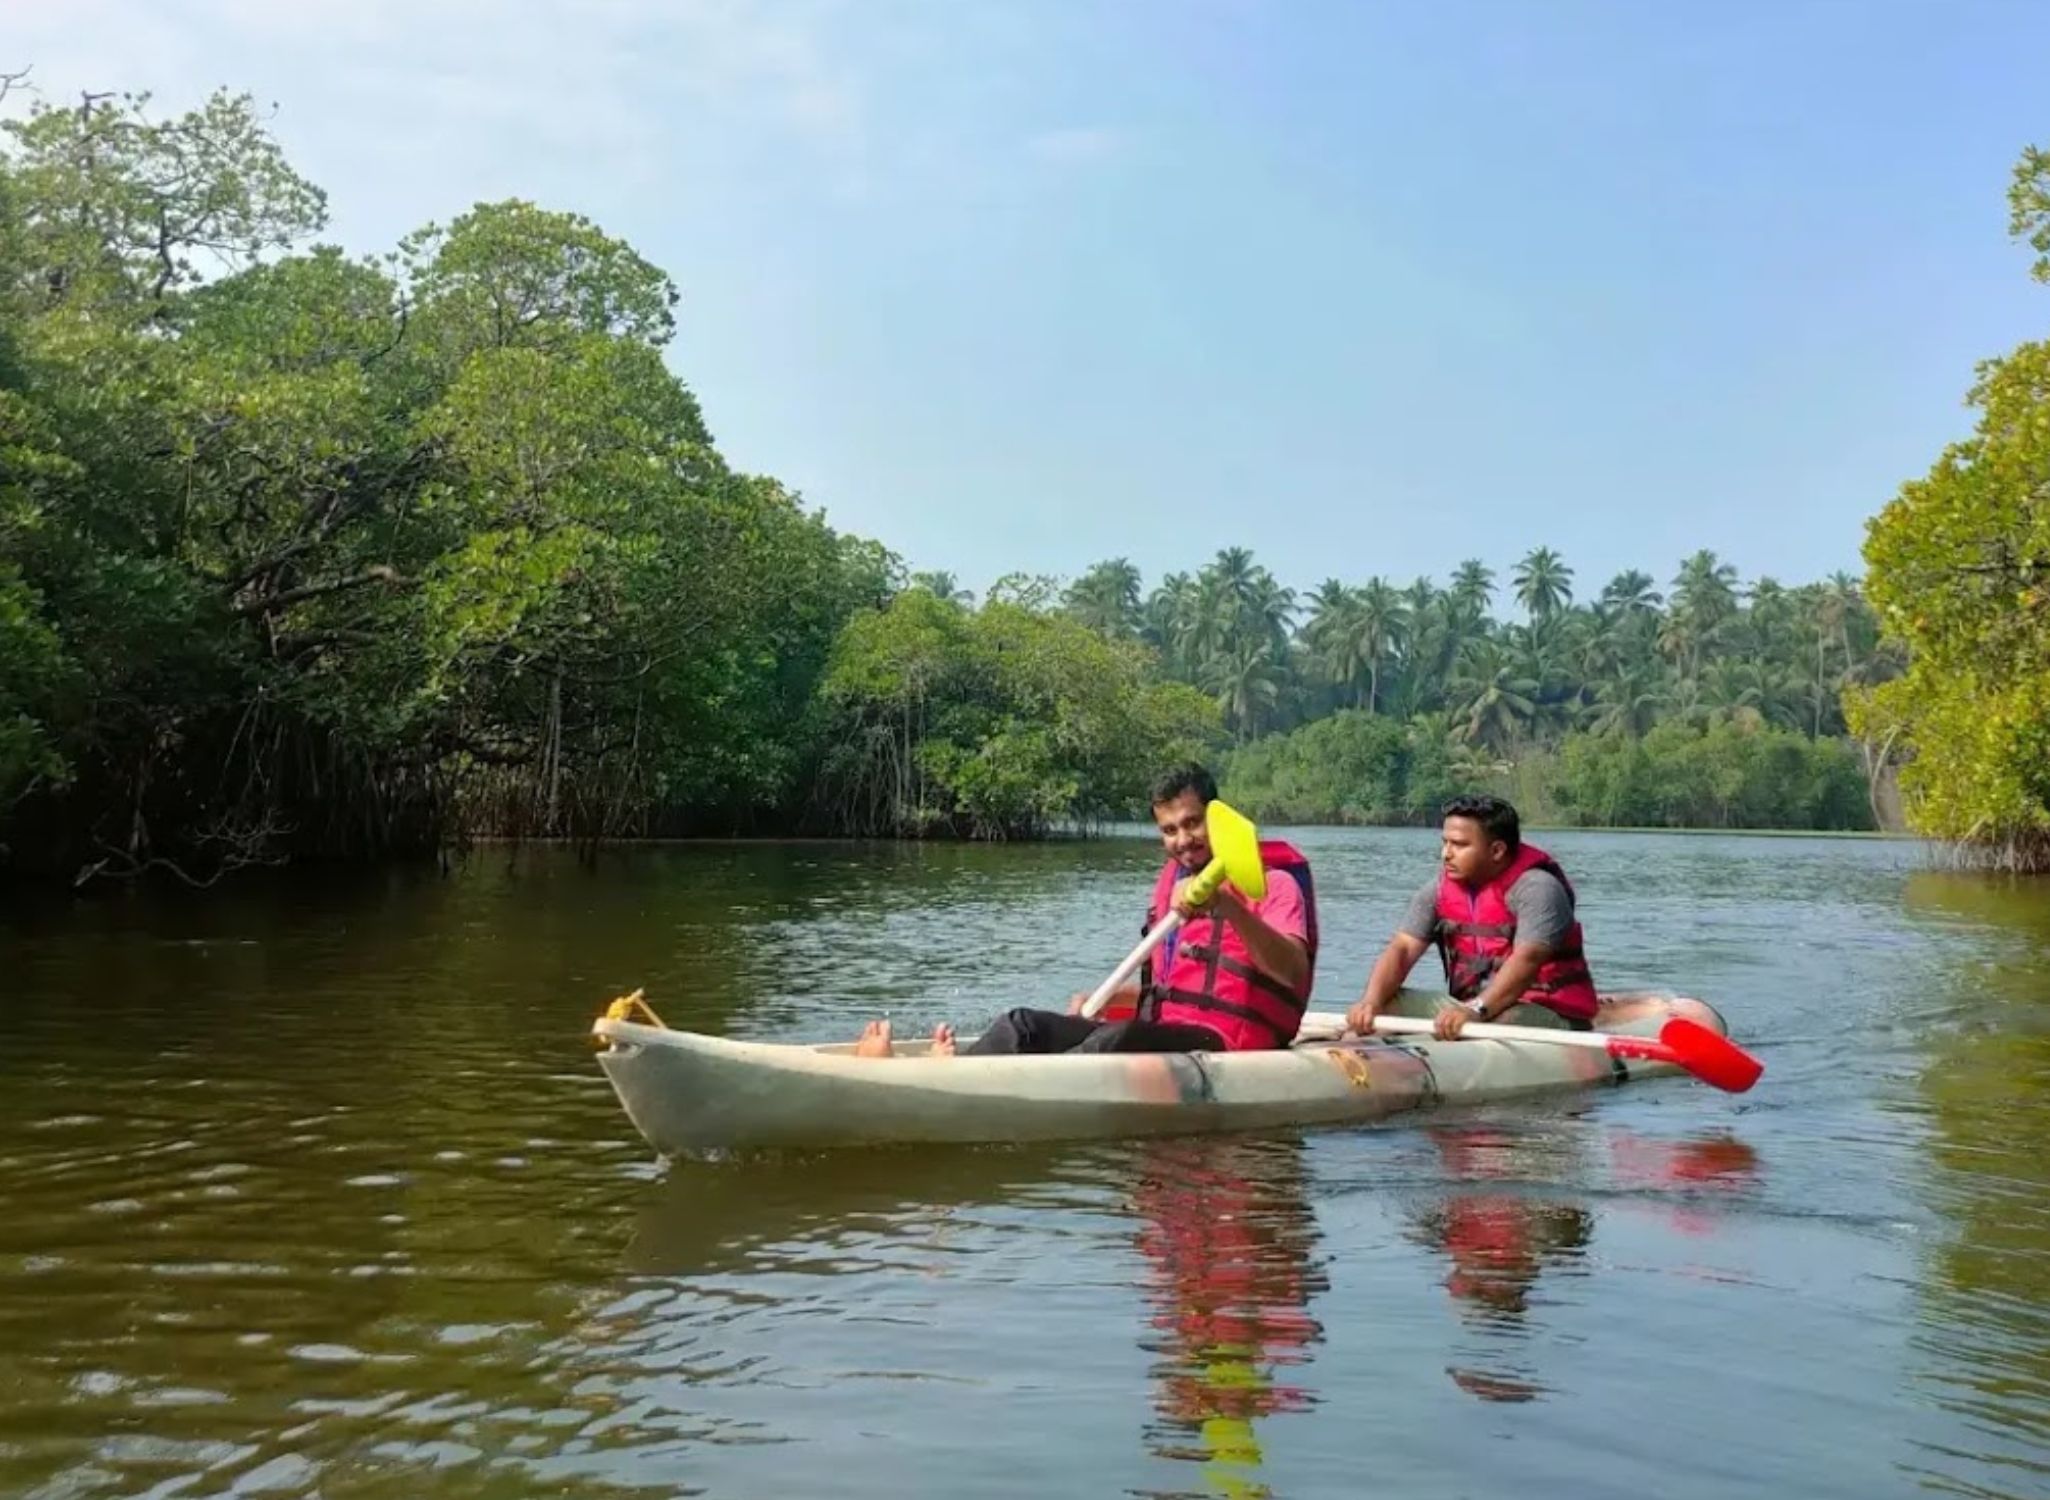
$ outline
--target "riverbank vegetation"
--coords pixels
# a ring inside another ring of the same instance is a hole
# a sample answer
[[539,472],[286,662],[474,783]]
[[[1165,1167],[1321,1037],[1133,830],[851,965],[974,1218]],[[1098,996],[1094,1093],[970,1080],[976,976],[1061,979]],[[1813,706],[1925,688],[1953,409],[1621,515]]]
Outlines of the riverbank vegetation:
[[[1907,759],[1900,781],[1912,826],[1945,842],[1965,861],[2015,871],[2050,871],[2050,343],[2034,340],[1982,365],[1967,398],[1979,415],[1972,435],[1947,447],[1926,476],[1908,483],[1871,524],[1865,549],[1873,597],[1888,631],[1912,656],[1906,675],[1851,695],[1852,723],[1864,737],[1890,745]],[[2015,167],[2010,197],[2012,234],[2033,248],[2035,279],[2050,283],[2050,152],[2030,148]]]
[[1071,581],[1015,576],[973,599],[944,574],[911,574],[881,542],[840,532],[779,481],[728,464],[694,395],[665,362],[680,297],[668,274],[588,220],[518,201],[483,204],[366,259],[320,242],[326,198],[291,165],[247,97],[220,94],[186,115],[160,116],[145,98],[99,96],[13,118],[0,139],[0,867],[87,882],[162,870],[193,881],[288,857],[375,858],[429,850],[471,834],[572,838],[786,832],[1021,838],[1143,813],[1143,785],[1163,760],[1223,756],[1233,791],[1267,819],[1424,820],[1451,789],[1502,783],[1572,821],[1841,827],[1869,817],[1839,702],[1903,665],[1851,577],[1786,587],[1697,552],[1666,583],[1633,571],[1590,589],[1551,548],[1533,550],[1500,584],[1481,562],[1459,563],[1447,582],[1331,579],[1298,595],[1237,546],[1151,587],[1128,559],[1103,561]]
[[1846,689],[1888,681],[1902,664],[1852,577],[1788,586],[1768,577],[1741,584],[1734,568],[1704,550],[1681,562],[1666,592],[1645,572],[1624,572],[1578,603],[1574,570],[1556,550],[1536,548],[1512,570],[1505,600],[1522,619],[1496,617],[1497,579],[1481,561],[1462,562],[1444,589],[1423,578],[1400,588],[1381,578],[1353,586],[1332,578],[1303,598],[1277,583],[1244,549],[1228,549],[1195,575],[1171,575],[1142,598],[1136,571],[1123,559],[1097,565],[1066,593],[1066,608],[1110,635],[1153,645],[1166,675],[1210,691],[1235,742],[1224,777],[1231,797],[1269,820],[1358,822],[1425,821],[1452,791],[1487,787],[1511,796],[1537,819],[1602,826],[1871,829],[1875,784],[1884,770],[1871,745],[1849,741],[1841,705]]
[[1874,827],[1867,777],[1856,750],[1840,739],[1818,739],[1741,716],[1658,723],[1644,735],[1572,731],[1553,745],[1526,747],[1515,760],[1496,759],[1443,732],[1443,722],[1426,717],[1405,725],[1357,710],[1345,710],[1286,735],[1269,737],[1230,754],[1225,766],[1225,791],[1234,803],[1266,821],[1377,824],[1431,821],[1447,796],[1481,789],[1509,797],[1533,824],[1628,828],[1869,830]]

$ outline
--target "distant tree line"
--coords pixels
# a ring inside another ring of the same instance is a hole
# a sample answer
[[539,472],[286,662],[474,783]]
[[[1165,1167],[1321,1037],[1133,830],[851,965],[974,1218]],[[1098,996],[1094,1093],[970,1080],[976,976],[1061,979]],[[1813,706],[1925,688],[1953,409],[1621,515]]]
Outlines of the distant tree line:
[[1456,741],[1498,755],[1556,741],[1573,730],[1640,735],[1664,721],[1703,727],[1720,720],[1751,721],[1820,737],[1844,733],[1844,689],[1897,675],[1903,654],[1881,639],[1878,619],[1849,574],[1791,587],[1766,576],[1741,585],[1735,569],[1705,549],[1680,562],[1666,592],[1644,571],[1620,572],[1585,602],[1576,602],[1574,571],[1555,549],[1535,548],[1512,570],[1506,595],[1522,618],[1496,618],[1496,574],[1478,559],[1459,563],[1445,588],[1424,577],[1399,587],[1382,576],[1353,584],[1333,577],[1305,596],[1279,584],[1248,549],[1233,546],[1195,573],[1171,573],[1147,593],[1139,569],[1123,558],[1097,563],[1065,592],[1066,611],[1112,638],[1144,641],[1158,652],[1165,675],[1211,692],[1232,735],[1241,742],[1352,706],[1406,721],[1431,716]]

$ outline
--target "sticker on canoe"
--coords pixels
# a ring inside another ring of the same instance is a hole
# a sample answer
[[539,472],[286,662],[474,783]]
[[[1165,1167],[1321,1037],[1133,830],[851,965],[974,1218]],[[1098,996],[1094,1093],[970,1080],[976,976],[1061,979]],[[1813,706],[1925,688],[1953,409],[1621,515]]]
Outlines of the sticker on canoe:
[[1346,1076],[1354,1088],[1371,1088],[1371,1069],[1367,1061],[1358,1051],[1334,1047],[1326,1049],[1326,1055]]

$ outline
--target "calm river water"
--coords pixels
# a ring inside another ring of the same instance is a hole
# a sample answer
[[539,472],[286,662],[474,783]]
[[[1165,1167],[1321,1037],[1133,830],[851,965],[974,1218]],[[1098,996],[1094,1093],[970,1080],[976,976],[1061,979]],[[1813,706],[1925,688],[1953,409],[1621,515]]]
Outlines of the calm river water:
[[[0,1494],[11,1496],[1361,1496],[2050,1495],[2050,889],[1937,873],[1911,843],[1562,833],[1545,840],[1577,876],[1598,979],[1702,994],[1769,1066],[1749,1096],[1668,1079],[1571,1101],[1349,1129],[1078,1147],[867,1151],[662,1166],[630,1128],[583,1035],[605,999],[640,985],[672,1024],[754,1038],[848,1035],[871,1013],[915,1027],[1087,989],[1130,947],[1156,858],[1145,840],[991,849],[778,845],[625,851],[590,872],[557,855],[483,853],[447,879],[427,870],[338,880],[289,873],[224,890],[15,905],[0,916]],[[1342,1009],[1436,850],[1427,832],[1309,830],[1327,932],[1317,1005]]]

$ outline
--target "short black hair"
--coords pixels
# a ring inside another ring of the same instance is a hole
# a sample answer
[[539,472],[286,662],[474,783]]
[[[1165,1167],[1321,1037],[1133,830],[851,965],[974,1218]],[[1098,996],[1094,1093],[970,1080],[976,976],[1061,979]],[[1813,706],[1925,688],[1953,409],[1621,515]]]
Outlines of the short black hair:
[[1207,768],[1193,761],[1172,768],[1161,774],[1153,783],[1149,799],[1149,806],[1158,807],[1174,801],[1187,792],[1194,791],[1205,805],[1217,799],[1218,787],[1215,778]]
[[1479,794],[1455,796],[1444,803],[1441,812],[1441,820],[1456,817],[1471,819],[1480,825],[1484,835],[1490,842],[1498,840],[1504,843],[1512,856],[1520,850],[1520,820],[1516,810],[1507,800],[1491,795]]

